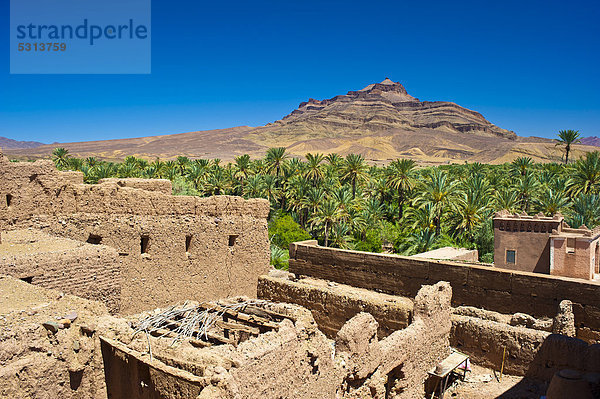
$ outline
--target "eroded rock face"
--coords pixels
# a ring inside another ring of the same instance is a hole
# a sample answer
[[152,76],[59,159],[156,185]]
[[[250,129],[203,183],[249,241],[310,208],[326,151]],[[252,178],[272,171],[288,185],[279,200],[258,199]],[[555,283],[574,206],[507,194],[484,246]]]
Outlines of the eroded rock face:
[[433,102],[421,101],[407,93],[406,89],[398,82],[394,82],[387,78],[380,83],[371,84],[359,91],[350,91],[345,95],[341,95],[320,101],[314,99],[301,103],[298,108],[275,124],[279,126],[302,126],[307,128],[327,125],[340,129],[352,130],[359,129],[370,131],[378,131],[395,128],[409,128],[416,129],[427,128],[436,129],[442,127],[457,132],[470,133],[480,135],[490,135],[513,139],[517,138],[514,133],[498,127],[489,122],[480,114],[462,107],[450,102],[438,101]]

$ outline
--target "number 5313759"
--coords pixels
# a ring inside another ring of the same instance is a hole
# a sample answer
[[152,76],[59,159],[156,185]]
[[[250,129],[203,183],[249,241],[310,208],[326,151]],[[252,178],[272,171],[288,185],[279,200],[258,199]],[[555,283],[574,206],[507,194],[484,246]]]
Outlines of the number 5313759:
[[66,43],[55,43],[51,42],[45,43],[29,43],[18,43],[18,51],[23,52],[27,52],[34,51],[38,52],[45,51],[66,51]]

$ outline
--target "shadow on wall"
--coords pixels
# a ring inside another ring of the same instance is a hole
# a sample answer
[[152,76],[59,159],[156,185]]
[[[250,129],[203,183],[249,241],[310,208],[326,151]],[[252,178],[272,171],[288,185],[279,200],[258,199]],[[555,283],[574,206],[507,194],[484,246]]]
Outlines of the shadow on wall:
[[[531,379],[545,382],[547,388],[556,372],[563,370],[574,370],[580,373],[583,380],[587,382],[594,398],[600,398],[600,344],[589,345],[585,342],[579,339],[551,333],[545,340],[530,364],[526,377]],[[532,394],[542,394],[546,392],[533,392],[534,387],[528,380],[524,379],[496,399],[514,398],[526,391],[532,392]]]

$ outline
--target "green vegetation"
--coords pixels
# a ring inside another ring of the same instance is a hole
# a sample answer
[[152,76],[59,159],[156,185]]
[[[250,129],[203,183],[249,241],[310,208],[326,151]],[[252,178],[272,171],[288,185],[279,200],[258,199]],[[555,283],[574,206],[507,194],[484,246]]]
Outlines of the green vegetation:
[[[571,164],[537,164],[525,156],[503,165],[489,165],[477,163],[418,168],[412,160],[397,160],[385,167],[370,166],[361,155],[351,154],[344,158],[334,154],[307,154],[305,160],[289,157],[283,148],[269,149],[265,158],[253,160],[247,155],[239,156],[233,163],[222,164],[220,160],[178,158],[174,160],[150,162],[130,156],[121,163],[107,163],[94,158],[80,159],[72,158],[65,149],[56,149],[53,158],[58,168],[83,171],[86,183],[94,183],[104,177],[121,177],[164,178],[172,181],[175,195],[238,195],[247,198],[265,198],[271,203],[270,231],[272,264],[286,268],[288,243],[315,237],[322,245],[378,252],[385,250],[408,255],[449,245],[478,249],[482,261],[491,261],[493,257],[493,230],[491,220],[495,211],[507,209],[513,212],[541,213],[548,215],[562,211],[571,227],[585,225],[590,228],[600,223],[600,153],[593,152]],[[564,141],[574,142],[569,136]]]

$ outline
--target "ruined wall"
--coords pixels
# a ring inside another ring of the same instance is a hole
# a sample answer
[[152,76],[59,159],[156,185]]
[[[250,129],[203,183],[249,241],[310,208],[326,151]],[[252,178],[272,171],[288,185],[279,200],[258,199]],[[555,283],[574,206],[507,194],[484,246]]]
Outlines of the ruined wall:
[[124,179],[120,178],[106,178],[98,180],[98,184],[108,183],[112,183],[117,185],[121,187],[126,187],[139,189],[147,191],[153,191],[160,192],[166,195],[172,195],[172,184],[170,180],[164,179],[153,179],[131,178]]
[[308,278],[296,280],[292,274],[278,271],[268,276],[259,276],[258,289],[258,298],[281,302],[287,302],[297,304],[310,310],[321,331],[330,338],[334,337],[346,322],[359,313],[366,312],[372,315],[378,323],[378,336],[382,338],[386,337],[395,331],[405,328],[409,325],[412,319],[413,302],[409,299],[326,281]]
[[[100,347],[92,327],[100,316],[107,313],[107,309],[100,303],[69,295],[62,295],[57,291],[31,285],[12,277],[0,276],[0,398],[32,398],[101,399],[106,398],[106,392]],[[67,327],[61,323],[62,328],[51,329],[59,324],[57,319],[74,313],[76,317]],[[55,323],[45,328],[43,323]]]
[[107,245],[117,250],[121,263],[121,313],[131,313],[188,299],[206,300],[233,295],[255,296],[258,276],[267,272],[269,267],[269,250],[267,224],[269,205],[265,199],[245,200],[241,198],[224,196],[205,198],[169,195],[165,193],[168,181],[143,182],[145,190],[138,189],[142,183],[137,180],[133,181],[110,180],[99,185],[83,185],[81,173],[57,171],[50,161],[39,161],[34,163],[0,163],[0,224],[12,229],[20,227],[33,227],[62,237]]
[[[263,302],[264,309],[289,316],[278,322],[278,327],[234,345],[228,343],[209,346],[190,343],[187,339],[174,348],[171,338],[139,335],[134,337],[128,324],[120,323],[121,327],[106,329],[102,332],[103,351],[109,397],[129,397],[139,399],[170,397],[197,399],[254,398],[341,399],[394,398],[399,399],[422,398],[428,371],[449,354],[450,314],[451,287],[446,282],[421,288],[415,299],[414,318],[409,326],[379,340],[377,322],[369,313],[359,313],[346,322],[335,335],[335,343],[318,330],[310,312],[296,305]],[[152,348],[152,358],[148,354],[148,347]]]
[[53,237],[35,230],[16,230],[4,232],[4,241],[0,246],[0,274],[10,275],[36,285],[46,288],[54,289],[84,298],[103,302],[112,313],[119,312],[121,286],[120,281],[120,265],[118,253],[112,248],[101,245],[92,245],[63,238]]
[[316,246],[314,242],[294,243],[290,246],[290,272],[300,276],[310,276],[368,289],[379,290],[386,293],[410,297],[414,296],[422,285],[448,280],[453,288],[453,306],[469,305],[508,314],[520,312],[540,317],[554,318],[559,302],[566,298],[573,302],[578,337],[589,342],[600,342],[600,308],[596,299],[600,294],[600,282],[579,280],[531,273],[521,272],[443,261],[430,261],[401,256],[334,249]]

